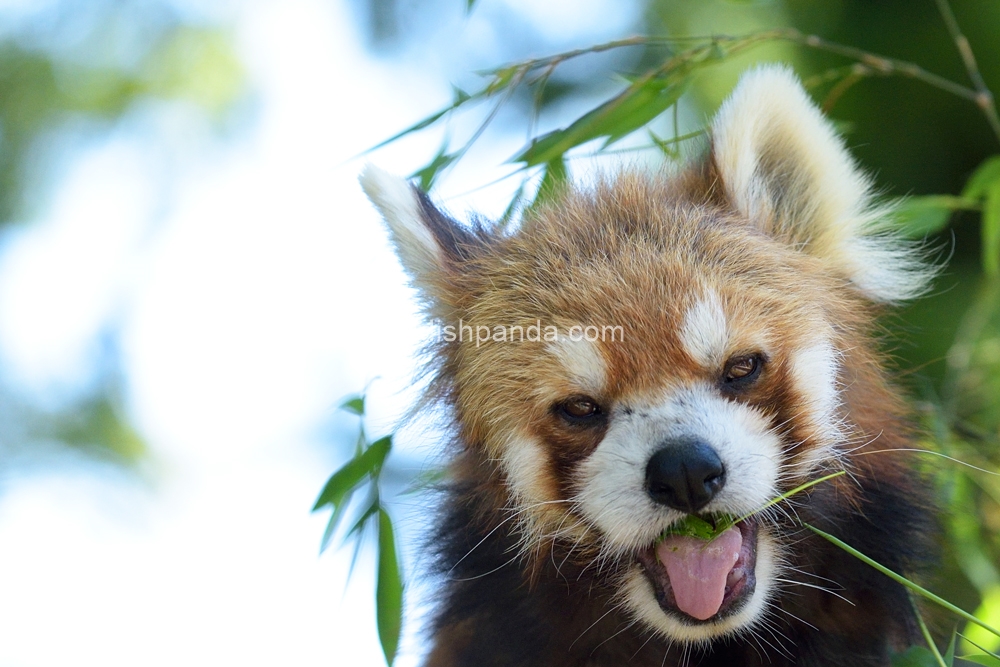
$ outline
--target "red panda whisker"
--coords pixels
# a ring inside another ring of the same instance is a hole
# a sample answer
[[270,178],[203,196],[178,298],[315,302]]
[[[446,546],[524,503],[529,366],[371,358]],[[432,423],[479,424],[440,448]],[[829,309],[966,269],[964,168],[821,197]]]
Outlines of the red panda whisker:
[[691,644],[685,644],[682,650],[681,667],[689,667],[692,650]]
[[752,640],[753,643],[749,645],[756,653],[762,663],[770,662],[765,656],[767,652],[758,635],[755,626],[752,626],[745,631],[742,636]]
[[486,572],[475,575],[475,576],[459,578],[453,577],[449,578],[449,581],[456,582],[465,582],[472,581],[486,577],[505,568],[516,561],[520,558],[520,552],[512,558],[500,565]]
[[927,454],[939,457],[988,475],[995,476],[1000,476],[1000,472],[992,471],[979,467],[961,460],[933,450],[920,448],[892,448],[894,449],[872,450],[858,453],[858,456],[863,455],[883,453],[904,452],[909,452]]
[[838,590],[848,590],[835,580],[816,574],[800,568],[789,565],[786,565],[787,569],[794,571],[798,573],[828,582],[838,587]]
[[[634,619],[629,622],[621,625],[619,629],[611,635],[596,645],[592,650],[590,654],[591,658],[596,653],[597,649],[625,632],[634,628],[639,623],[639,619]],[[624,602],[622,605],[618,605],[616,609],[620,610],[624,608]]]
[[620,605],[613,605],[602,615],[581,632],[569,645],[568,649],[570,649],[588,632],[596,626],[610,614],[620,609]]
[[[631,662],[649,643],[658,634],[650,629],[643,629],[643,633],[648,635],[647,639],[641,644],[639,646],[633,654],[629,657],[628,662]],[[667,642],[668,651],[672,646],[674,642]]]
[[775,578],[776,581],[781,581],[789,584],[802,586],[822,591],[838,597],[852,606],[857,606],[854,602],[834,591],[825,587],[810,583],[780,578]]
[[[783,655],[791,659],[794,657],[785,645],[785,641],[791,643],[790,639],[778,629],[775,621],[766,616],[761,621],[759,626],[764,628],[771,636],[774,640],[777,646],[769,644]],[[786,611],[779,607],[775,607],[781,611]],[[808,623],[806,625],[816,628]]]
[[452,567],[448,571],[450,574],[456,567],[470,555],[480,546],[487,541],[490,536],[491,536],[505,524],[514,519],[519,515],[515,514],[500,522],[491,530],[464,555],[454,563]]

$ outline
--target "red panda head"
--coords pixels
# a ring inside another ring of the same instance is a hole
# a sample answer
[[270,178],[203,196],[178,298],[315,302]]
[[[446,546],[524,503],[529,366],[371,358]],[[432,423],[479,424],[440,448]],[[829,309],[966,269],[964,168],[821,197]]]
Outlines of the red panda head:
[[[764,624],[794,544],[772,526],[789,510],[781,505],[753,514],[777,495],[823,474],[854,466],[853,454],[903,411],[885,382],[868,336],[876,306],[911,298],[923,289],[930,273],[884,226],[885,211],[871,205],[870,182],[856,167],[837,136],[788,70],[766,66],[746,74],[713,121],[711,150],[705,159],[674,175],[625,172],[565,193],[506,232],[459,226],[408,184],[370,166],[361,178],[365,190],[384,215],[397,250],[432,318],[443,328],[437,347],[438,387],[452,407],[470,464],[457,472],[491,489],[497,512],[513,512],[526,573],[559,550],[563,563],[614,591],[618,605],[670,641],[702,642]],[[741,517],[752,515],[707,544],[663,534],[687,515]],[[850,486],[843,484],[843,502],[850,503]]]

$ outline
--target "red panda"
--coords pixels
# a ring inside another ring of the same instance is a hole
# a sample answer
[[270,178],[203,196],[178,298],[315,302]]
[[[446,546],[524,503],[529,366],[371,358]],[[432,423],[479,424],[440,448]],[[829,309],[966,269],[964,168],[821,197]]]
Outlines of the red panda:
[[[886,209],[873,202],[872,185],[789,69],[769,65],[746,73],[712,122],[707,155],[673,174],[625,170],[584,187],[568,187],[549,204],[527,211],[514,230],[456,223],[407,182],[368,166],[360,180],[386,221],[391,238],[430,319],[451,329],[434,344],[432,393],[454,416],[454,455],[437,538],[443,587],[426,664],[430,667],[603,666],[884,665],[919,636],[911,601],[902,587],[804,528],[804,522],[826,530],[896,571],[912,572],[927,560],[933,519],[927,490],[900,452],[872,452],[906,448],[912,439],[905,401],[889,381],[873,337],[875,318],[885,307],[920,295],[933,275],[916,250],[892,235]],[[671,532],[690,516],[740,519],[712,539]],[[782,493],[839,470],[847,473],[762,509]]]

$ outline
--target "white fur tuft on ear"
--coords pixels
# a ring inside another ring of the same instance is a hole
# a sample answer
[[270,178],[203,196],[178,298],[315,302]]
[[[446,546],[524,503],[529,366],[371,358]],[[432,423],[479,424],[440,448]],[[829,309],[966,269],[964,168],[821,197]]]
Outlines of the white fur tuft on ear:
[[359,179],[364,191],[381,213],[385,220],[402,265],[418,283],[425,277],[439,270],[442,264],[441,249],[424,221],[421,204],[416,189],[404,179],[390,174],[371,164],[367,164]]
[[772,65],[759,67],[744,74],[731,96],[725,101],[712,123],[712,156],[727,195],[737,210],[773,235],[827,262],[834,270],[851,280],[867,297],[879,302],[899,302],[922,294],[934,272],[925,265],[914,248],[894,235],[888,226],[889,209],[872,204],[871,180],[857,167],[834,128],[808,96],[793,72],[786,67]]

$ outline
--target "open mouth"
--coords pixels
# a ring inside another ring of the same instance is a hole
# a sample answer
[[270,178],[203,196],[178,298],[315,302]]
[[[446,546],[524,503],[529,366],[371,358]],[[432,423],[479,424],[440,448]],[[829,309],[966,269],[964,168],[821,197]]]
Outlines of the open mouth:
[[739,610],[753,593],[756,585],[755,571],[757,550],[758,525],[752,518],[737,523],[711,540],[685,535],[669,535],[637,553],[637,558],[645,574],[652,583],[658,603],[665,612],[687,621],[699,623],[723,618]]

